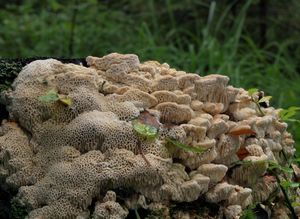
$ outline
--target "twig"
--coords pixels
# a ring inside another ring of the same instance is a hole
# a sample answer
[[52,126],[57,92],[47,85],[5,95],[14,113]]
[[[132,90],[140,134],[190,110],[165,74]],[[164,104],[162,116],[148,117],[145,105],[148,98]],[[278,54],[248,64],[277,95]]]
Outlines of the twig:
[[258,102],[255,101],[255,103],[262,117],[263,116],[266,114],[262,111],[262,110]]
[[149,167],[150,166],[151,166],[150,162],[148,160],[145,156],[143,152],[141,147],[141,143],[139,139],[138,140],[137,145],[138,153],[141,154],[141,155]]
[[265,114],[262,110],[260,104],[259,106],[259,102],[252,97],[254,96],[251,96],[251,100],[254,104],[255,102],[256,107],[259,111],[259,112],[261,115],[262,116],[266,115]]

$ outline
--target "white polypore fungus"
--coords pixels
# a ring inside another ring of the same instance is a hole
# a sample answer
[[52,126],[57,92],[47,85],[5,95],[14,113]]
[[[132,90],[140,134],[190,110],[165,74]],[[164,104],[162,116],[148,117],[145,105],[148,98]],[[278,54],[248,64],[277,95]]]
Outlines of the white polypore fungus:
[[[87,56],[88,67],[71,64],[65,64],[53,59],[34,61],[23,68],[13,84],[13,91],[7,91],[1,100],[6,104],[11,118],[14,122],[4,122],[0,129],[0,174],[1,188],[17,190],[16,202],[30,210],[28,218],[76,218],[89,214],[89,209],[95,218],[125,218],[129,212],[118,203],[112,190],[120,187],[133,190],[133,195],[123,201],[145,208],[146,204],[169,207],[170,201],[183,202],[192,202],[204,195],[206,201],[221,204],[224,208],[226,217],[238,217],[242,208],[252,203],[264,201],[277,189],[277,183],[266,172],[270,160],[280,163],[286,163],[281,154],[282,150],[288,159],[295,153],[293,137],[286,131],[287,124],[279,121],[278,111],[271,107],[261,109],[266,115],[262,115],[245,90],[228,86],[228,76],[212,75],[202,77],[173,69],[167,63],[161,64],[155,61],[141,63],[136,55],[112,53],[101,58]],[[133,126],[133,120],[138,120],[147,124],[155,123],[158,134],[153,140],[139,136]],[[45,101],[41,100],[51,90],[54,98]],[[168,139],[178,143],[171,148],[165,146]],[[190,152],[187,147],[202,149],[203,153]],[[70,99],[71,104],[64,104],[58,97],[64,97]],[[92,200],[97,198],[96,208],[91,210]],[[151,116],[143,118],[143,112],[148,112]],[[107,195],[101,200],[101,194]]]
[[192,111],[189,107],[185,105],[181,105],[171,102],[165,102],[159,104],[155,107],[161,114],[161,121],[164,123],[173,123],[178,124],[182,123],[187,122],[192,119]]
[[242,160],[246,163],[239,165],[241,166],[236,167],[232,170],[231,179],[236,183],[239,185],[250,187],[255,185],[258,179],[259,178],[260,178],[265,174],[268,167],[268,157],[264,154],[260,156],[248,156]]
[[215,183],[220,182],[224,177],[225,176],[228,169],[225,165],[218,164],[214,164],[210,163],[212,164],[204,164],[200,166],[197,170],[199,173],[209,177],[210,179],[210,183],[214,184]]
[[249,205],[252,204],[252,198],[251,193],[252,195],[252,190],[249,188],[244,188],[240,186],[236,186],[232,193],[229,195],[228,200],[228,205],[240,205],[244,208]]
[[218,184],[208,191],[205,195],[205,197],[208,202],[215,203],[219,203],[220,201],[227,200],[230,194],[234,191],[235,187],[234,185],[231,185],[226,182],[223,182]]
[[125,219],[129,213],[127,209],[122,207],[119,203],[116,202],[116,195],[114,192],[110,191],[109,190],[103,199],[103,202],[97,202],[95,208],[95,210],[93,214],[93,218],[98,219],[104,219],[108,218],[115,219]]

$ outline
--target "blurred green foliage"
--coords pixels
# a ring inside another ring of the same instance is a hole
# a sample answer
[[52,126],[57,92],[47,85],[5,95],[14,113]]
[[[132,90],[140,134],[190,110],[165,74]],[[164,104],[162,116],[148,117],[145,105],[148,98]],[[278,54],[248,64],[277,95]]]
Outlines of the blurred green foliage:
[[[110,52],[129,53],[139,54],[141,61],[150,59],[168,63],[172,66],[190,72],[195,72],[201,75],[216,73],[228,75],[231,79],[231,85],[247,88],[256,87],[265,91],[266,95],[273,95],[271,105],[277,107],[300,106],[299,98],[300,94],[300,13],[300,0],[280,0],[276,1],[258,0],[180,0],[88,0],[84,1],[74,0],[67,1],[59,0],[11,0],[1,4],[0,9],[0,57],[27,57],[40,56],[63,57],[84,57],[88,55],[102,56]],[[291,126],[299,148],[300,136],[300,127]]]
[[22,68],[22,65],[19,63],[18,62],[14,63],[8,63],[4,60],[0,60],[0,92],[9,88],[11,84],[11,83],[18,74]]

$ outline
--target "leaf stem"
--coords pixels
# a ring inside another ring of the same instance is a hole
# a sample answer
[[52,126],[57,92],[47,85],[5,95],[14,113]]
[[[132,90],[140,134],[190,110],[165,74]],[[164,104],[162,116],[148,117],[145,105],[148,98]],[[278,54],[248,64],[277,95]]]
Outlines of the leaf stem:
[[257,108],[258,108],[259,111],[262,117],[263,116],[266,114],[262,111],[260,104],[259,106],[259,102],[255,100],[254,99],[251,95],[251,101],[255,103]]
[[292,217],[293,219],[297,219],[297,216],[295,212],[291,202],[288,196],[287,192],[283,187],[281,184],[281,181],[277,173],[275,172],[277,171],[271,171],[273,175],[274,175],[279,186],[284,196],[287,206],[289,209],[292,215]]
[[141,218],[138,212],[137,208],[134,209],[134,210],[136,218],[137,219],[141,219]]
[[141,146],[141,142],[138,138],[137,146],[138,152],[142,157],[144,159],[148,166],[151,166],[150,162],[148,160],[145,156],[142,150]]
[[262,110],[258,102],[255,102],[255,104],[256,104],[258,109],[262,116],[266,115],[265,114]]

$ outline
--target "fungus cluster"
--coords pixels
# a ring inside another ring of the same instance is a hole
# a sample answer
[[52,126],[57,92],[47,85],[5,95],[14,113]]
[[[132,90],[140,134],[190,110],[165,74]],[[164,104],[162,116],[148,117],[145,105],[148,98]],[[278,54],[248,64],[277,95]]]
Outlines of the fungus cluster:
[[[251,204],[266,201],[277,188],[276,182],[267,175],[268,161],[284,163],[283,154],[288,158],[292,157],[295,151],[292,136],[286,131],[287,125],[278,119],[278,110],[271,107],[262,108],[263,116],[257,109],[244,89],[228,86],[229,78],[221,75],[199,76],[170,68],[168,64],[151,61],[141,63],[136,55],[113,53],[100,58],[90,56],[86,58],[88,67],[71,64],[65,64],[53,59],[35,61],[24,67],[14,82],[12,91],[3,93],[3,98],[10,115],[9,121],[4,121],[0,129],[0,176],[1,188],[18,192],[13,201],[26,208],[29,219],[46,218],[106,218],[119,219],[126,218],[129,211],[136,208],[155,209],[165,209],[170,207],[171,203],[191,202],[200,199],[222,206],[222,213],[227,218],[238,218],[243,210]],[[158,135],[153,139],[142,139],[134,130],[132,121],[142,115],[145,111],[157,120]],[[58,100],[42,101],[40,97],[47,95],[50,90],[55,90],[57,94],[69,98],[70,103],[65,104]],[[204,149],[202,154],[168,145],[168,138],[187,146]],[[121,189],[134,191],[124,197],[117,192]],[[164,217],[170,217],[169,210]],[[184,214],[177,211],[176,215]]]

